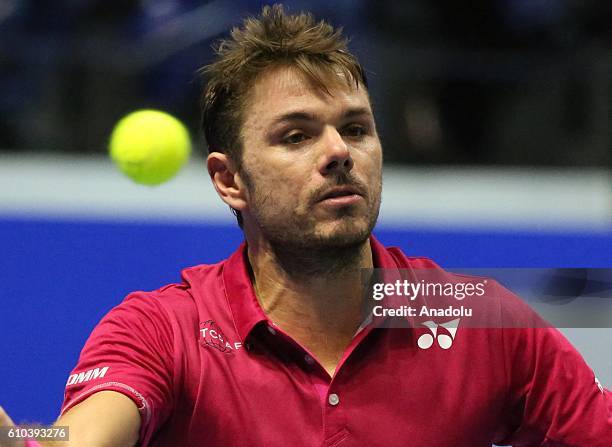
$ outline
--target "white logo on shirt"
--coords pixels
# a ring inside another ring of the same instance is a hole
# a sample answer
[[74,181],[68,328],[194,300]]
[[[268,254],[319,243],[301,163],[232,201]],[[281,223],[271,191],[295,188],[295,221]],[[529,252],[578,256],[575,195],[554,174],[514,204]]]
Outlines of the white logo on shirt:
[[[458,318],[447,322],[438,324],[431,320],[421,323],[421,325],[427,327],[431,333],[426,333],[420,336],[417,341],[419,348],[426,350],[432,346],[435,340],[437,340],[439,347],[446,350],[451,348],[457,333],[460,318]],[[440,327],[446,329],[447,333],[440,333],[439,329]]]
[[99,378],[103,378],[106,374],[110,367],[106,366],[104,367],[91,369],[87,371],[73,374],[69,376],[66,386],[68,386],[85,382]]
[[218,325],[212,320],[208,320],[205,322],[200,323],[200,345],[214,348],[222,352],[229,353],[242,347],[242,343],[238,342],[230,343]]

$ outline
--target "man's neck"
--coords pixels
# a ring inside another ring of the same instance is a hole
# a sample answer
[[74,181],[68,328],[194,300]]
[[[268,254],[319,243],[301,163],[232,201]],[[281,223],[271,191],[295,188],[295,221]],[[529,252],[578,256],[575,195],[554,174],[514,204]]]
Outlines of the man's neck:
[[[265,313],[272,321],[319,357],[321,361],[334,367],[326,367],[331,374],[335,368],[335,364],[350,341],[363,319],[363,290],[361,284],[361,269],[374,267],[370,243],[367,239],[364,243],[349,250],[331,250],[319,260],[321,266],[327,270],[315,269],[316,260],[311,252],[304,255],[308,259],[299,259],[299,254],[292,253],[289,267],[283,254],[264,244],[248,244],[248,254],[252,272],[252,278],[258,299]],[[306,266],[302,272],[296,269],[301,263]],[[341,258],[335,260],[334,255]]]

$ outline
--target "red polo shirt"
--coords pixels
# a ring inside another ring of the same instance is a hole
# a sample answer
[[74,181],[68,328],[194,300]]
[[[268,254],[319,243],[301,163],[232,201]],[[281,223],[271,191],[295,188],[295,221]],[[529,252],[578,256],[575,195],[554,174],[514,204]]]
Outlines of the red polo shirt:
[[[153,292],[135,292],[105,316],[90,336],[67,383],[62,413],[99,390],[113,390],[126,395],[137,404],[142,418],[140,437],[142,446],[386,446],[489,447],[492,443],[531,446],[550,445],[612,447],[612,395],[597,383],[594,374],[567,340],[555,329],[487,329],[461,328],[434,344],[425,336],[428,328],[381,328],[370,324],[356,334],[331,378],[315,357],[267,318],[256,299],[248,274],[245,244],[228,259],[215,265],[201,265],[183,270],[183,283],[169,285]],[[398,248],[387,249],[371,237],[375,266],[379,268],[439,268],[427,259],[405,257]],[[509,312],[531,312],[516,297],[502,290]]]

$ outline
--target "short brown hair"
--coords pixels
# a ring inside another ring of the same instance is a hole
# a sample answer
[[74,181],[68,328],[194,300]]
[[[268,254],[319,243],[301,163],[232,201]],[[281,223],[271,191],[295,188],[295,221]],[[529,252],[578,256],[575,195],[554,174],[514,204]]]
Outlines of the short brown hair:
[[[215,45],[216,61],[199,69],[207,80],[201,98],[202,119],[201,125],[209,152],[225,152],[240,168],[242,148],[241,129],[244,119],[243,115],[253,81],[266,70],[280,66],[292,66],[303,74],[318,88],[329,94],[328,86],[344,81],[348,85],[364,85],[367,89],[367,80],[363,69],[356,58],[347,49],[347,40],[342,34],[342,28],[335,28],[324,21],[317,22],[311,13],[287,14],[281,4],[263,7],[259,16],[246,18],[240,27],[233,28],[229,38],[221,40]],[[242,218],[238,215],[239,225]]]

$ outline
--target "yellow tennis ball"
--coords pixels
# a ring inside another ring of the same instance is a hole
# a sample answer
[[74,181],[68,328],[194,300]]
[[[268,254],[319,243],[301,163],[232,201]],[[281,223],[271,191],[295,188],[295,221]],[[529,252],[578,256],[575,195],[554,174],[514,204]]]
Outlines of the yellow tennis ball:
[[111,157],[123,173],[136,182],[147,185],[158,185],[172,178],[182,167],[188,159],[191,151],[191,143],[188,130],[180,121],[167,113],[155,110],[140,110],[128,114],[118,122],[111,134],[109,148]]

